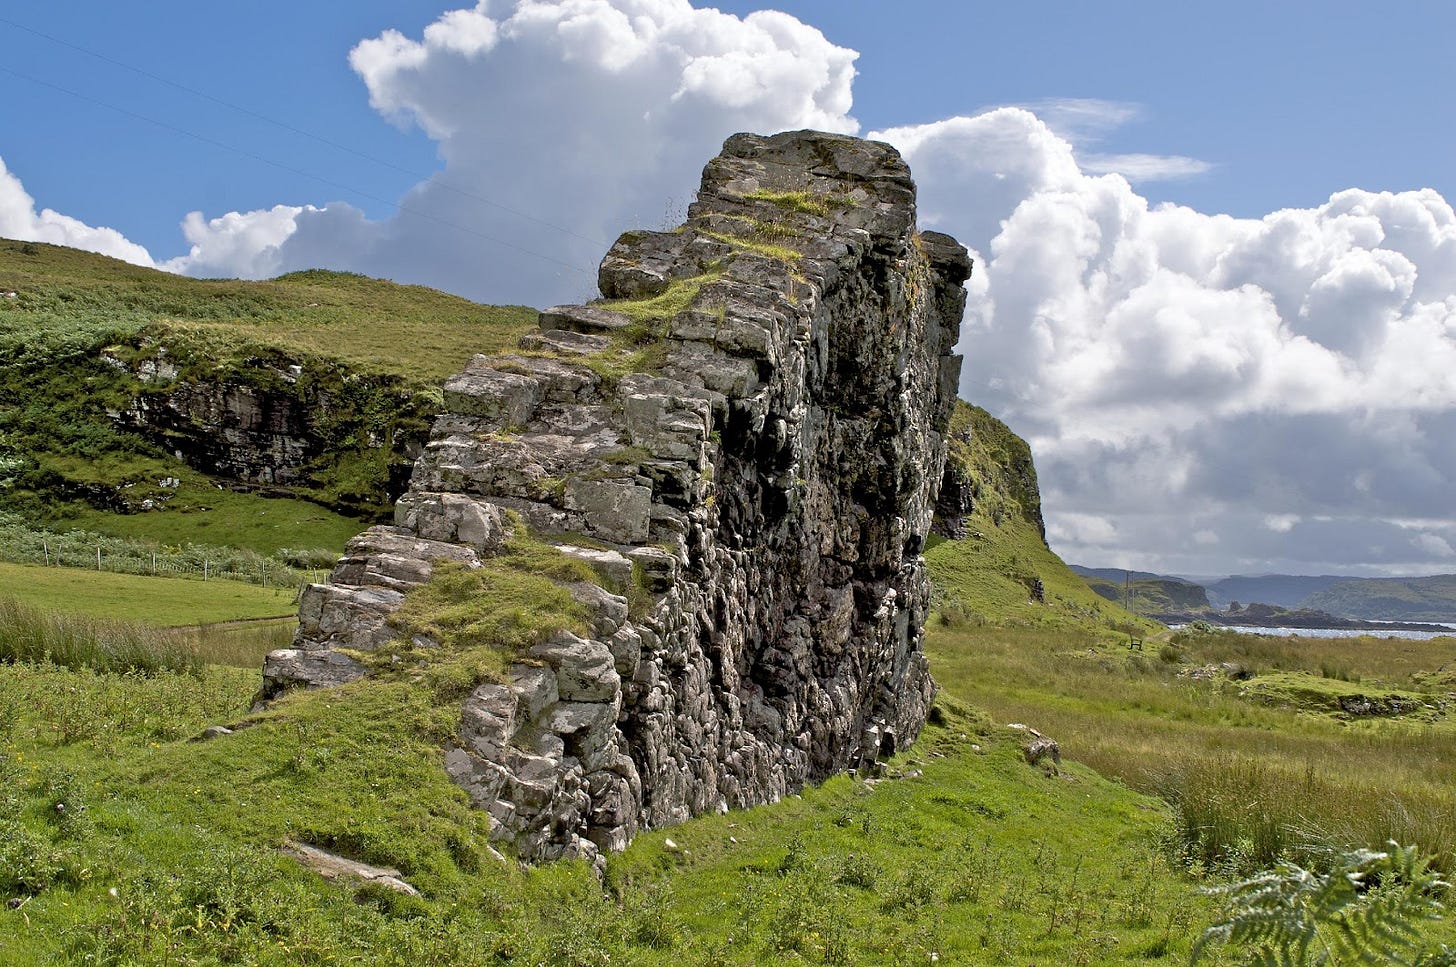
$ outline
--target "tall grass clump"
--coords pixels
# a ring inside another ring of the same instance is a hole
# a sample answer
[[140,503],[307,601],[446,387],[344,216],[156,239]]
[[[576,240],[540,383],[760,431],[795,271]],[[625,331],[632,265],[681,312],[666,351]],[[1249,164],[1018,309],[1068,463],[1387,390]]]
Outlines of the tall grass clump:
[[191,642],[191,647],[201,660],[208,664],[248,669],[258,669],[270,651],[290,647],[298,625],[295,617],[279,619],[238,622],[221,622],[201,624],[194,627],[171,629],[178,635],[186,635]]
[[169,672],[200,674],[202,664],[197,655],[178,634],[137,623],[44,612],[24,605],[11,598],[0,598],[0,661],[7,663],[47,662],[73,669],[87,669],[101,673],[139,673],[148,675]]
[[1246,875],[1310,851],[1317,835],[1309,826],[1308,798],[1319,783],[1311,770],[1302,776],[1288,776],[1267,762],[1251,756],[1229,754],[1211,757],[1191,756],[1162,775],[1162,793],[1175,809],[1173,848],[1178,858],[1195,870],[1217,875]]

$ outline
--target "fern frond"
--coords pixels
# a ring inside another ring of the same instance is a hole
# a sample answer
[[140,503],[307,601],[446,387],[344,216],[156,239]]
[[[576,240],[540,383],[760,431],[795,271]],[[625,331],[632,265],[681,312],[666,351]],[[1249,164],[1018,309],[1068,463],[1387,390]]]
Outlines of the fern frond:
[[1456,952],[1420,953],[1421,923],[1441,918],[1443,910],[1437,896],[1449,888],[1417,849],[1392,843],[1387,853],[1363,849],[1331,855],[1328,872],[1311,871],[1287,861],[1250,879],[1205,891],[1223,897],[1223,919],[1206,929],[1193,946],[1190,963],[1197,963],[1212,942],[1249,948],[1246,963],[1276,967],[1307,967],[1324,963],[1409,964],[1411,954],[1428,967],[1449,963],[1456,967]]

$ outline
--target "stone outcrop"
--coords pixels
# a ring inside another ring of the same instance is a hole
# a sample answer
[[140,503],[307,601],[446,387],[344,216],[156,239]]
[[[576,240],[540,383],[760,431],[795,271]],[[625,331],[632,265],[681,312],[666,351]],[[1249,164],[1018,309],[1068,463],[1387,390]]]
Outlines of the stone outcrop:
[[929,533],[960,362],[952,353],[971,267],[965,250],[947,236],[916,231],[914,187],[906,164],[886,145],[833,135],[797,132],[767,137],[737,134],[708,165],[685,227],[675,232],[628,232],[600,264],[601,304],[548,308],[517,354],[476,359],[444,385],[445,404],[391,527],[375,527],[355,540],[328,583],[307,589],[295,647],[268,659],[270,688],[313,683],[310,666],[337,677],[354,669],[323,656],[380,649],[392,638],[388,613],[444,560],[467,567],[494,554],[511,528],[522,528],[589,564],[600,580],[569,587],[591,616],[587,635],[561,631],[518,657],[506,682],[484,682],[468,697],[444,767],[494,821],[494,836],[531,861],[620,850],[636,832],[707,813],[772,801],[837,772],[871,764],[916,739],[935,691],[920,644],[931,597],[921,551]]

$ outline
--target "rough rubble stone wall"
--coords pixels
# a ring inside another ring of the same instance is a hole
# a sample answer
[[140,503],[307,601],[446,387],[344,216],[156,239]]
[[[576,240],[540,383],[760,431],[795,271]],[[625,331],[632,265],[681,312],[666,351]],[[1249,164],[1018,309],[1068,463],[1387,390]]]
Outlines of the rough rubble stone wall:
[[[872,763],[916,738],[935,692],[921,647],[930,591],[921,552],[930,527],[960,362],[953,354],[970,264],[964,249],[947,236],[916,232],[914,187],[907,167],[890,146],[835,135],[798,131],[769,137],[737,134],[708,165],[685,227],[676,232],[628,232],[611,248],[600,267],[601,305],[548,308],[517,356],[478,357],[445,385],[446,405],[391,527],[372,528],[353,543],[328,584],[308,588],[295,647],[269,656],[265,689],[348,681],[366,670],[339,650],[387,646],[389,611],[443,559],[469,564],[497,549],[514,513],[532,532],[591,564],[601,580],[570,588],[593,615],[588,639],[563,631],[513,665],[510,683],[480,685],[467,701],[445,768],[494,819],[494,835],[527,860],[585,856],[622,848],[636,832],[708,812],[769,802],[839,771]],[[661,299],[677,309],[653,331],[612,308],[611,300]],[[651,361],[650,372],[625,372],[624,360]]]

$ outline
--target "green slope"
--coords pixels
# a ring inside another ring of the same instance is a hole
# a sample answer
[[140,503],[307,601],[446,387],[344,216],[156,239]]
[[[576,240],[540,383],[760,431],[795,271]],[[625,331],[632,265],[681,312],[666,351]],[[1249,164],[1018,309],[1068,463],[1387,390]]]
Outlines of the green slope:
[[421,385],[434,385],[458,370],[474,353],[506,350],[535,320],[535,309],[482,305],[426,287],[399,284],[354,274],[319,270],[292,273],[269,281],[203,280],[143,268],[100,255],[48,244],[0,240],[0,289],[17,295],[0,303],[0,355],[65,355],[145,333],[221,360],[263,348],[331,358],[358,371],[392,373]]

